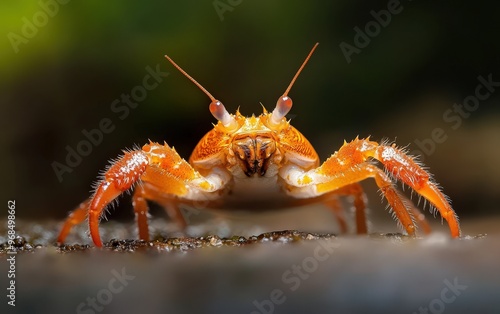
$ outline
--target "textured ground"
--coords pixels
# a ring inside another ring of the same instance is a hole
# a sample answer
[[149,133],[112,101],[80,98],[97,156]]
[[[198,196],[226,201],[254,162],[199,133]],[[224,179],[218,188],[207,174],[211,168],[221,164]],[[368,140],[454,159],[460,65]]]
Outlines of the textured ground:
[[[331,234],[288,231],[261,233],[257,230],[246,230],[252,235],[232,233],[227,227],[210,221],[193,227],[188,231],[195,236],[187,237],[177,233],[168,234],[158,231],[168,224],[161,218],[153,222],[155,240],[150,242],[127,240],[135,238],[133,225],[111,222],[102,227],[103,239],[108,240],[103,249],[97,249],[90,245],[84,227],[76,229],[69,239],[69,245],[57,246],[53,244],[59,224],[53,222],[37,223],[17,221],[18,233],[23,236],[16,239],[16,308],[8,307],[6,297],[0,306],[2,313],[132,313],[141,311],[151,313],[420,313],[456,313],[500,313],[500,245],[499,220],[488,219],[469,223],[464,229],[466,237],[452,241],[445,232],[437,232],[429,237],[413,239],[395,233],[373,234],[369,236],[335,236]],[[0,269],[8,270],[6,247],[4,243],[0,248]],[[2,289],[8,287],[6,275],[0,275]]]

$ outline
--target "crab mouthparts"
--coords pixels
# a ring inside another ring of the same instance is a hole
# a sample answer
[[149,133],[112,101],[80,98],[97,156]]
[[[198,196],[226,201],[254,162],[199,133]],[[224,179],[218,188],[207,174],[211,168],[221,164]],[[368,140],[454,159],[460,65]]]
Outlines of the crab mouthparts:
[[233,151],[240,161],[240,165],[246,176],[250,177],[257,173],[260,176],[264,176],[267,170],[271,156],[272,156],[276,149],[275,141],[271,138],[260,135],[251,136],[247,134],[247,136],[240,138],[234,140],[232,146]]

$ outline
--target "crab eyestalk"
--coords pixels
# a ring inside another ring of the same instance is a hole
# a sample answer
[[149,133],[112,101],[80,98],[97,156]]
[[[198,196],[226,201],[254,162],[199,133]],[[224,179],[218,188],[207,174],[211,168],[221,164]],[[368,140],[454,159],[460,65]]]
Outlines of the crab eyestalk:
[[291,98],[289,96],[283,95],[278,100],[275,108],[272,113],[270,120],[271,123],[275,125],[279,124],[281,121],[291,109],[293,103]]
[[238,124],[234,117],[230,115],[224,106],[219,100],[213,99],[209,106],[209,109],[212,114],[217,120],[221,122],[224,127],[229,131],[235,130],[238,126]]

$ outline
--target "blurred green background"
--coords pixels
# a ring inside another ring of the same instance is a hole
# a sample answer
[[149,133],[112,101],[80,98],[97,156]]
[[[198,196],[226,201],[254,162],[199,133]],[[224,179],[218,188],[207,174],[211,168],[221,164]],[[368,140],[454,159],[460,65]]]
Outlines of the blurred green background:
[[[498,39],[500,2],[402,1],[387,25],[374,34],[369,43],[348,63],[340,48],[342,41],[354,47],[355,27],[363,29],[375,19],[371,11],[387,10],[389,1],[161,1],[137,2],[111,1],[70,1],[65,4],[46,0],[44,10],[38,1],[3,1],[0,5],[0,22],[3,39],[0,43],[1,148],[0,163],[3,169],[2,199],[17,199],[18,218],[62,219],[70,209],[86,198],[99,171],[123,149],[152,140],[170,143],[186,160],[198,141],[215,121],[208,111],[209,99],[164,59],[165,53],[170,56],[233,112],[239,107],[242,115],[261,114],[260,102],[271,110],[315,42],[321,43],[290,93],[295,105],[290,114],[293,123],[313,144],[323,160],[340,147],[343,141],[370,135],[376,140],[388,139],[415,151],[417,142],[430,137],[434,129],[441,128],[448,137],[423,158],[450,198],[460,217],[499,213],[500,156],[500,88],[494,92],[454,130],[442,115],[474,93],[480,75],[500,82],[500,43]],[[101,119],[110,118],[114,127],[70,173],[64,173],[60,183],[52,167],[53,161],[65,163],[67,145],[74,149],[85,138],[81,131],[98,128]],[[157,67],[168,74],[122,121],[112,109],[112,103],[142,84],[147,69]],[[113,215],[131,215],[129,202],[122,202],[124,208]],[[376,196],[370,203],[372,208],[384,207]],[[375,184],[371,181],[367,186],[376,191]]]

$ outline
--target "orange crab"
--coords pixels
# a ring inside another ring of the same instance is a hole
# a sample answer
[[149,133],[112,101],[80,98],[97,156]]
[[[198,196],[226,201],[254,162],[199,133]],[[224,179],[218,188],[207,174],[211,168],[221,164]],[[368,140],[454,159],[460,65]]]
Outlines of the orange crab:
[[[175,150],[166,144],[150,142],[139,149],[130,150],[110,165],[98,183],[94,194],[69,215],[58,237],[58,242],[62,243],[73,226],[84,221],[87,217],[92,240],[97,247],[102,246],[98,225],[104,209],[118,196],[134,187],[133,202],[140,238],[149,241],[147,200],[162,204],[176,220],[185,225],[179,210],[179,204],[196,205],[202,203],[205,208],[236,208],[243,202],[259,202],[257,206],[267,206],[271,208],[320,202],[333,209],[342,231],[346,231],[346,223],[338,200],[340,196],[353,196],[357,233],[367,233],[365,196],[359,182],[368,178],[374,178],[377,185],[387,200],[395,216],[409,235],[415,236],[417,222],[427,234],[430,229],[422,213],[396,190],[393,181],[400,180],[430,202],[448,223],[452,237],[459,237],[461,233],[458,219],[447,198],[431,179],[431,175],[412,158],[394,145],[380,144],[369,139],[356,139],[345,144],[321,165],[317,153],[309,142],[285,117],[292,107],[292,101],[288,94],[296,79],[319,43],[316,43],[270,114],[264,109],[260,116],[244,117],[238,112],[230,115],[225,107],[169,57],[165,56],[173,65],[204,92],[211,100],[209,110],[219,122],[197,144],[188,162],[181,158]],[[376,166],[372,160],[379,161],[386,171]]]

